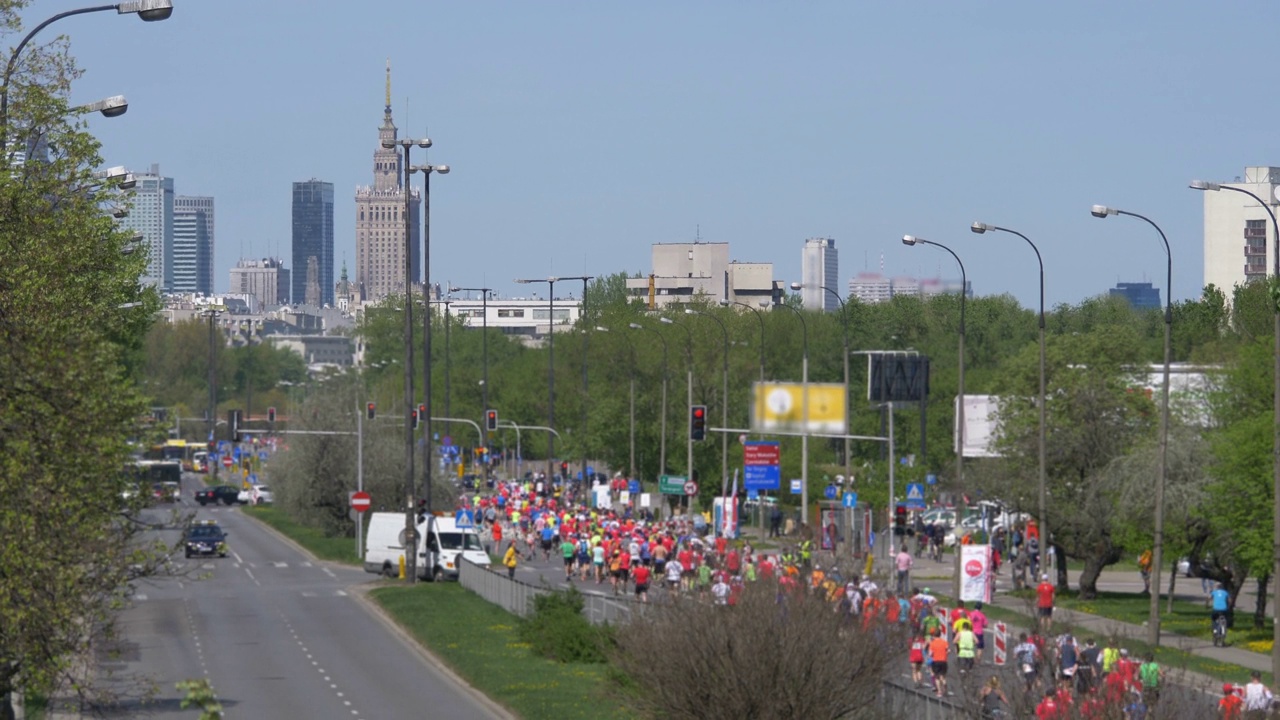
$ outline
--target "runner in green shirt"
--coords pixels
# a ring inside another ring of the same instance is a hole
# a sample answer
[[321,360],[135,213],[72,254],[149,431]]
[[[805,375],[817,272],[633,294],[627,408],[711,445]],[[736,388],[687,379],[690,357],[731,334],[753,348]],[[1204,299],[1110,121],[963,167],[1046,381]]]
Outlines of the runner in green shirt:
[[562,552],[566,577],[566,581],[571,581],[573,572],[576,552],[576,545],[571,537],[567,536],[563,538],[560,548]]

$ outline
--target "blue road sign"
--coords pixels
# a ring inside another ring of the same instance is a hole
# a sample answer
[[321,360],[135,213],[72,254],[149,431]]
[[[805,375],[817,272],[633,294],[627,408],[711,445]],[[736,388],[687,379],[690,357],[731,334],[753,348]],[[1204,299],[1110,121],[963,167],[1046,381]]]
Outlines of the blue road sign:
[[791,479],[790,482],[790,493],[796,495],[802,494],[802,479]]
[[857,492],[844,492],[842,499],[842,503],[845,508],[855,508],[857,504]]
[[464,508],[458,510],[455,516],[455,523],[458,528],[470,528],[474,526],[474,521],[472,512],[469,510]]
[[824,494],[825,498],[829,500],[834,500],[837,496],[837,489],[835,485],[828,485],[825,487]]
[[[451,436],[444,436],[441,444],[445,446],[451,446],[453,445]],[[439,437],[437,433],[437,438]]]
[[926,475],[926,480],[927,484],[932,485],[936,484],[937,480],[937,475],[931,473]]
[[252,485],[258,485],[258,477],[256,473],[250,473],[247,478],[249,483]]
[[744,465],[744,487],[749,490],[778,490],[780,486],[781,475],[779,465]]
[[628,484],[628,489],[631,494],[637,494],[641,493],[641,484],[639,480],[631,480]]
[[754,500],[759,498],[759,491],[750,488],[747,492],[747,499]]
[[232,456],[234,460],[239,461],[241,457],[242,453],[241,448],[238,446],[234,447],[232,452]]
[[925,506],[924,493],[924,488],[922,484],[918,483],[911,483],[907,485],[906,500],[904,504],[907,508],[914,509],[923,509]]
[[268,451],[260,451],[258,457],[260,461],[267,461],[269,457]]

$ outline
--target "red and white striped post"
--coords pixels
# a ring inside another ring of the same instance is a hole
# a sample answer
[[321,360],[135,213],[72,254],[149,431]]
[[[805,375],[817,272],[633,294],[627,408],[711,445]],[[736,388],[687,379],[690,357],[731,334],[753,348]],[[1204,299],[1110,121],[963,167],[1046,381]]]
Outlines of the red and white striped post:
[[997,622],[994,626],[995,631],[994,636],[994,664],[997,666],[1004,666],[1007,661],[1007,627],[1005,623],[1001,622]]

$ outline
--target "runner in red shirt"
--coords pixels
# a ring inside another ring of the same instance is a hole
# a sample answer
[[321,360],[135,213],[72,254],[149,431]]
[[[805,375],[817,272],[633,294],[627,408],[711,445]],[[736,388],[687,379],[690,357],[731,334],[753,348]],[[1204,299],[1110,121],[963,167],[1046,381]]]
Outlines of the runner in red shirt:
[[1051,627],[1052,616],[1054,607],[1055,587],[1050,583],[1048,574],[1042,574],[1042,581],[1036,588],[1038,616],[1042,632],[1048,633]]
[[648,567],[644,565],[638,565],[634,570],[635,593],[637,598],[642,602],[648,603],[648,591],[651,577],[651,573]]
[[1223,694],[1223,698],[1219,701],[1218,706],[1221,720],[1240,720],[1243,716],[1244,699],[1235,692],[1236,688],[1230,684],[1224,684],[1222,688]]
[[1064,709],[1057,700],[1055,690],[1051,688],[1046,691],[1045,696],[1037,706],[1035,712],[1037,720],[1063,720],[1066,716]]

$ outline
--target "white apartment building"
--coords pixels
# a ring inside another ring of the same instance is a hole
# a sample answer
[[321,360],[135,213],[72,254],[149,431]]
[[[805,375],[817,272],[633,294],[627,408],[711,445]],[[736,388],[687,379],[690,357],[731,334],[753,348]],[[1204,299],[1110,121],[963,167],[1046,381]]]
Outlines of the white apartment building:
[[264,258],[260,260],[251,260],[241,259],[230,271],[230,283],[229,292],[254,296],[260,308],[272,307],[289,303],[291,287],[291,271],[284,268],[282,259],[276,258]]
[[[1265,277],[1276,261],[1273,252],[1275,235],[1266,209],[1254,199],[1240,192],[1222,191],[1203,191],[1204,213],[1203,245],[1204,259],[1204,285],[1214,284],[1230,298],[1232,289],[1237,285]],[[1276,194],[1280,186],[1280,167],[1246,167],[1244,176],[1222,186],[1242,189],[1257,195],[1275,212],[1280,212],[1280,199]]]
[[896,296],[916,296],[926,298],[941,294],[965,292],[966,296],[972,296],[971,286],[963,287],[959,281],[945,280],[939,278],[919,279],[909,276],[898,276],[890,279],[879,273],[864,272],[858,274],[848,282],[849,297],[870,304],[884,302]]
[[443,306],[450,317],[459,319],[466,327],[478,329],[487,327],[518,338],[527,343],[536,343],[544,340],[549,332],[564,332],[576,326],[581,314],[581,299],[557,298],[552,302],[547,299],[528,298],[506,299],[491,298],[486,302],[478,299],[448,299],[436,302],[437,307]]
[[805,241],[802,253],[802,279],[801,300],[805,309],[810,310],[836,311],[840,305],[837,297],[823,288],[827,288],[838,294],[838,255],[833,238],[812,238]]
[[143,234],[142,246],[146,248],[148,264],[141,282],[158,287],[162,293],[172,291],[174,280],[174,179],[161,176],[158,164],[152,164],[147,172],[135,174],[137,182],[132,198],[133,203],[128,216],[121,221],[121,227]]

